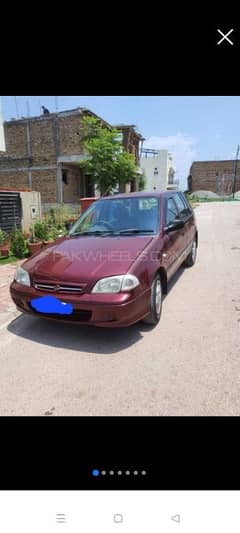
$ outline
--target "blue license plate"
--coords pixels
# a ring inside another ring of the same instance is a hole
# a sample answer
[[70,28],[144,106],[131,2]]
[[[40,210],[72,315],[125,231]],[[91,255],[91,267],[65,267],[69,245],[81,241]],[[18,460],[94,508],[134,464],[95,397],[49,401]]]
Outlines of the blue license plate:
[[73,308],[72,304],[64,302],[55,297],[51,295],[44,296],[37,298],[31,300],[31,305],[34,309],[40,313],[56,314],[65,315],[69,315],[73,313]]

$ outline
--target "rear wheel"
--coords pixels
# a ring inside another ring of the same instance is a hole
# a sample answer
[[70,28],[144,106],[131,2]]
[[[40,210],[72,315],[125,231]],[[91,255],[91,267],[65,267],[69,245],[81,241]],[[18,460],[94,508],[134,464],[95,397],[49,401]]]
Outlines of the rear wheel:
[[162,306],[162,286],[160,274],[156,275],[152,283],[151,289],[150,302],[150,313],[143,320],[144,323],[155,325],[159,322],[161,314]]
[[191,250],[189,255],[187,257],[184,263],[184,266],[189,267],[193,266],[194,265],[196,261],[197,249],[197,243],[196,238],[195,238],[192,244]]

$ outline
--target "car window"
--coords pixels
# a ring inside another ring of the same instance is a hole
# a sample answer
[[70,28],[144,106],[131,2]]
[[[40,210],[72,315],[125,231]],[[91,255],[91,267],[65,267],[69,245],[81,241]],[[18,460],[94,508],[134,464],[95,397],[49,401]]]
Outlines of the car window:
[[185,205],[186,210],[188,215],[191,214],[192,214],[192,210],[191,206],[184,195],[182,193],[181,197]]
[[184,202],[180,194],[176,193],[174,196],[174,199],[176,203],[179,213],[179,218],[182,219],[189,215],[189,210],[184,203]]
[[179,216],[178,213],[177,207],[172,197],[171,197],[167,199],[166,218],[166,225],[170,225],[169,224],[174,222],[178,217]]

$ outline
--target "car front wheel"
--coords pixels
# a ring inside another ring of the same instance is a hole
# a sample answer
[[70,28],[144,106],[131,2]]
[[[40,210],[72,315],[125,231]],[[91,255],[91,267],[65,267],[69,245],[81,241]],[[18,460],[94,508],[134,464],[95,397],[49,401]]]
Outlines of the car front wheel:
[[161,314],[162,306],[162,285],[160,275],[156,275],[152,283],[150,299],[150,312],[143,320],[144,323],[155,325],[159,322]]

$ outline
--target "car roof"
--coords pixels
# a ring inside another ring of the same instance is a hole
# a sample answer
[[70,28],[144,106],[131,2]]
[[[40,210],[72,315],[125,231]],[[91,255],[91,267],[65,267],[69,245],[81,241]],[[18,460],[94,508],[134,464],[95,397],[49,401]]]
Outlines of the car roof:
[[162,190],[160,191],[144,191],[124,193],[115,194],[110,196],[102,197],[99,198],[99,200],[105,198],[103,199],[111,200],[115,198],[120,198],[118,199],[124,198],[128,198],[137,197],[141,198],[142,197],[154,197],[158,198],[164,196],[172,196],[173,194],[181,192],[182,191],[176,190],[172,191],[168,190]]

